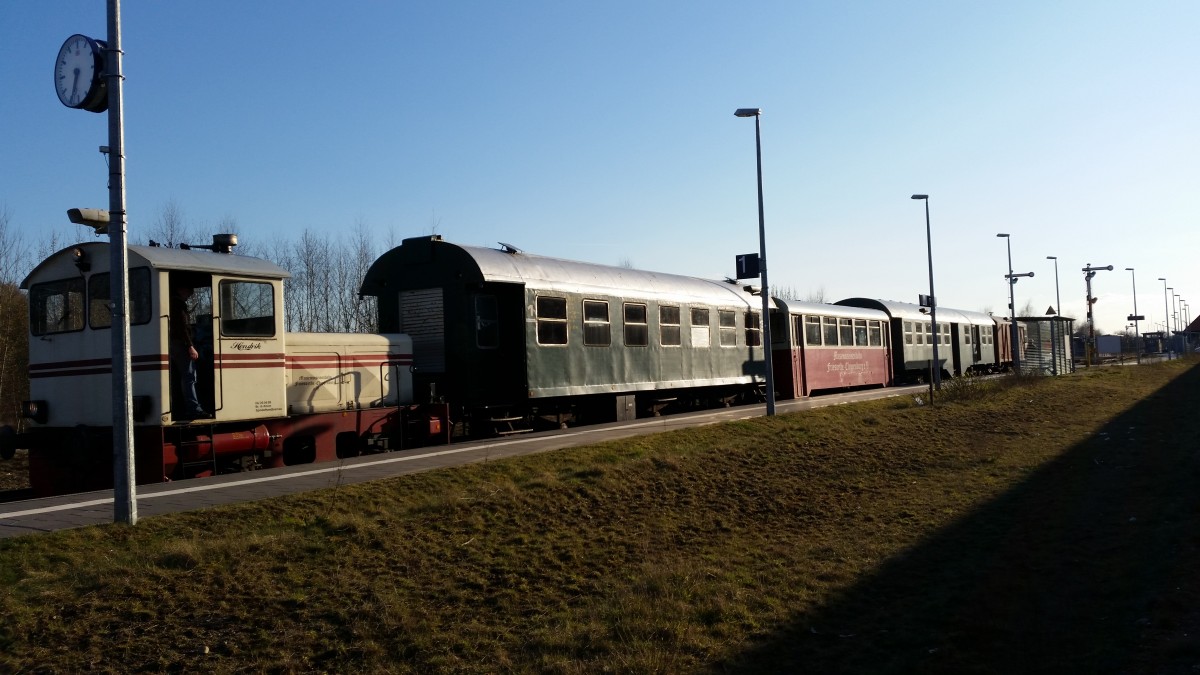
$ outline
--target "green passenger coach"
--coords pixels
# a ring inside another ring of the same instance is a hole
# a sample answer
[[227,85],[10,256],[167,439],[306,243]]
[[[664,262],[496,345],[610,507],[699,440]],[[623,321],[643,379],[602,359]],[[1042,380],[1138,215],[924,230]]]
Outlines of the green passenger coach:
[[502,243],[498,249],[453,244],[434,236],[407,239],[377,260],[367,273],[360,293],[378,298],[380,332],[402,331],[414,340],[414,396],[446,401],[468,418],[513,422],[538,416],[564,422],[575,419],[586,421],[623,420],[671,406],[703,405],[755,395],[765,380],[760,298],[733,283],[536,256]]

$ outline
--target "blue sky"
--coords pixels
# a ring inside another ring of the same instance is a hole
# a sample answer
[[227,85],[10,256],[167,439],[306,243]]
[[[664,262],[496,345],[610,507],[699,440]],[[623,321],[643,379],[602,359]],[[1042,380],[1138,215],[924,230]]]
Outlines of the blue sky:
[[[1014,270],[1037,275],[1016,285],[1018,309],[1029,302],[1040,312],[1056,302],[1052,255],[1057,255],[1064,314],[1084,319],[1083,265],[1115,265],[1095,278],[1097,326],[1119,332],[1134,307],[1129,266],[1137,269],[1138,309],[1151,323],[1163,321],[1163,276],[1183,299],[1200,301],[1195,262],[1200,246],[1200,139],[1197,135],[1200,2],[435,2],[125,2],[123,7],[127,191],[131,240],[141,239],[169,201],[205,231],[231,218],[244,241],[296,236],[306,228],[334,233],[365,225],[381,242],[436,232],[452,242],[483,245],[506,241],[533,253],[713,278],[732,275],[734,255],[758,249],[753,120],[734,118],[736,107],[762,107],[764,195],[771,285],[834,299],[865,296],[913,302],[928,290],[923,209],[910,194],[930,194],[937,297],[942,306],[1007,313],[1005,232],[1012,234]],[[105,37],[105,3],[99,0],[6,3],[0,11],[0,115],[7,137],[0,201],[12,224],[36,234],[60,230],[69,240],[89,236],[65,222],[67,207],[107,205],[107,170],[97,147],[107,143],[106,116],[66,109],[54,94],[51,75],[57,49],[71,33]]]

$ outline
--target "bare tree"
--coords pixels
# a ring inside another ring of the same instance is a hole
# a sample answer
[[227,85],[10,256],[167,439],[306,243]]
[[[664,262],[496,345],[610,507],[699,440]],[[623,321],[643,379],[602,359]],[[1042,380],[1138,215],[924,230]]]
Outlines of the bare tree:
[[19,232],[10,229],[11,218],[7,208],[0,210],[0,422],[9,423],[16,421],[15,412],[20,401],[28,397],[28,381],[25,375],[28,365],[28,309],[26,296],[18,287],[20,280],[32,266],[29,256],[29,246]]
[[199,228],[186,224],[182,209],[176,200],[170,199],[161,208],[158,217],[150,228],[145,231],[146,237],[142,242],[146,243],[152,240],[168,246],[177,246],[181,243],[207,243],[207,238],[202,238]]

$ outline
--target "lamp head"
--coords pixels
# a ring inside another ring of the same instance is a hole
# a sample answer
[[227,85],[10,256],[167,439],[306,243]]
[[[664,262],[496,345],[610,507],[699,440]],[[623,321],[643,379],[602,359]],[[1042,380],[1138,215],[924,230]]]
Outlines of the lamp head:
[[739,108],[734,113],[736,117],[758,117],[761,113],[761,109],[757,108]]
[[1008,238],[1010,235],[1006,233],[998,233],[996,236],[999,238]]
[[926,200],[928,199],[928,195],[924,194],[916,194],[912,195],[911,199],[916,200]]
[[1124,269],[1127,271],[1135,271],[1135,268],[1129,267]]
[[1047,256],[1046,259],[1057,260],[1057,256]]

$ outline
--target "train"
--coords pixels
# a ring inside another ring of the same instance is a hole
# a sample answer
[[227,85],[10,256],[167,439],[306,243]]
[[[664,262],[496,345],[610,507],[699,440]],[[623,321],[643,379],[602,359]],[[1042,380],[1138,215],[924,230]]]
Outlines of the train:
[[[861,297],[830,304],[770,298],[769,335],[764,335],[760,291],[735,280],[711,280],[538,256],[504,243],[495,248],[454,244],[437,235],[409,238],[373,261],[358,292],[377,301],[377,334],[287,332],[284,297],[288,271],[266,260],[232,253],[236,235],[215,235],[211,246],[128,246],[129,328],[135,479],[142,484],[341,459],[367,454],[573,425],[627,420],[681,410],[757,401],[765,398],[767,349],[771,350],[776,398],[798,398],[835,390],[891,386],[926,380],[935,368],[945,377],[1003,370],[1013,363],[1008,320],[976,312],[938,307],[938,335],[924,307]],[[37,496],[105,489],[112,482],[112,308],[108,243],[90,242],[66,247],[40,262],[20,285],[29,295],[29,399],[21,404],[22,429],[0,428],[0,457],[28,449],[30,485]],[[191,289],[189,328],[198,350],[196,392],[205,416],[184,415],[178,384],[171,372],[172,292]],[[939,362],[933,363],[932,344],[939,340]]]

